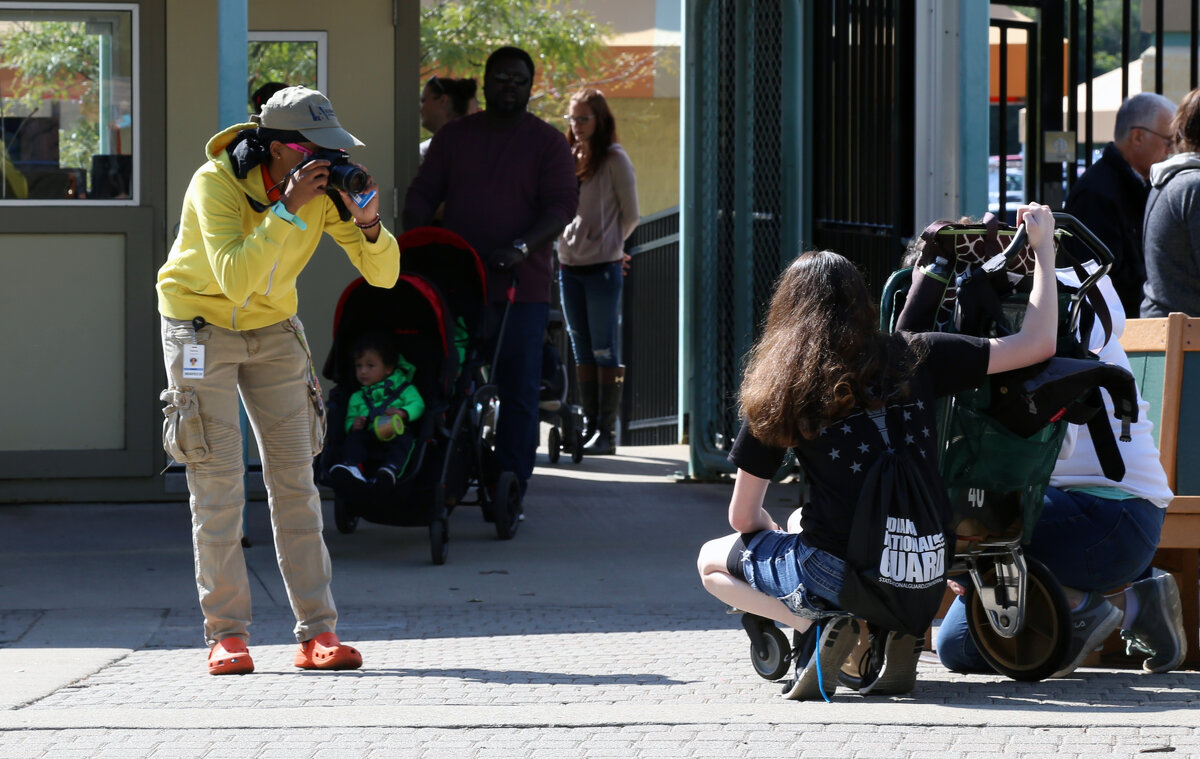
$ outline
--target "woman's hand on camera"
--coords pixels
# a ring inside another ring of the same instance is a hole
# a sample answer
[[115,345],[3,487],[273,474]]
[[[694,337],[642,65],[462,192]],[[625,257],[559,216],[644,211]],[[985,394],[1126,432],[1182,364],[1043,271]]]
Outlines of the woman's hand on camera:
[[289,174],[281,199],[288,211],[293,214],[297,213],[302,207],[312,200],[324,194],[328,182],[330,162],[322,159],[309,161],[300,165]]
[[364,207],[360,207],[347,192],[339,190],[344,204],[351,214],[354,222],[362,231],[368,242],[375,242],[379,236],[380,230],[379,197],[378,186],[374,179],[362,164],[354,164],[367,175],[367,183],[362,194],[370,194],[371,198]]
[[362,194],[371,194],[374,190],[374,195],[366,205],[360,208],[347,192],[339,190],[345,205],[352,215],[355,222],[361,225],[371,224],[379,214],[379,188],[374,179],[362,164],[353,164],[366,173],[368,180]]

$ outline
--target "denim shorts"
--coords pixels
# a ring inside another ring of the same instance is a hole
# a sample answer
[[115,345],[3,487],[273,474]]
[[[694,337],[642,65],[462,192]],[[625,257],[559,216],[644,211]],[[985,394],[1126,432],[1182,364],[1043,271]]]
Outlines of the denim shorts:
[[776,530],[767,530],[756,533],[743,535],[733,549],[741,555],[729,564],[737,564],[734,575],[740,575],[753,588],[780,600],[797,616],[810,619],[821,619],[840,612],[837,601],[843,582],[845,564],[843,560],[825,551],[808,546],[800,540],[800,535]]

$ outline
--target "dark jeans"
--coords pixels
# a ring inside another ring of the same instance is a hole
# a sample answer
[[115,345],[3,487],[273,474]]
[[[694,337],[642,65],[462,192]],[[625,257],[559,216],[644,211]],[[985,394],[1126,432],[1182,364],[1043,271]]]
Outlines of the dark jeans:
[[[549,303],[512,303],[504,331],[500,353],[491,374],[499,391],[500,409],[496,432],[496,454],[501,471],[511,471],[516,474],[523,492],[532,473],[539,439],[538,403],[542,364],[542,347],[549,314]],[[503,304],[494,304],[492,308],[503,309]],[[492,355],[494,346],[490,346],[487,355]]]
[[618,332],[623,281],[622,262],[618,260],[598,267],[560,267],[559,276],[561,300],[576,363],[610,367],[620,366]]
[[[1063,585],[1085,591],[1105,592],[1148,576],[1165,515],[1164,510],[1143,499],[1111,500],[1076,491],[1065,491],[1050,487],[1046,491],[1042,516],[1038,521],[1030,544],[1025,547],[1025,554],[1043,563]],[[959,672],[991,672],[990,668],[979,653],[969,635],[964,597],[954,600],[937,634],[937,649],[940,660],[949,669]],[[964,575],[957,579],[968,588],[968,599],[973,590],[969,578]]]
[[404,473],[415,444],[415,437],[409,431],[386,442],[378,440],[369,427],[359,430],[351,430],[347,433],[344,448],[344,453],[347,464],[363,464],[372,458],[372,452],[377,452],[375,458],[382,457],[381,465],[389,465],[398,476]]

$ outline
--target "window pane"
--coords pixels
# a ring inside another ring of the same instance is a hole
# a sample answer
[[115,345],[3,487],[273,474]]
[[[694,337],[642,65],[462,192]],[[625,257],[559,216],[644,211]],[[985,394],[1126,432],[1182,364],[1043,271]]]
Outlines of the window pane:
[[132,10],[85,9],[63,10],[50,8],[29,10],[31,3],[18,7],[0,3],[0,200],[133,199],[134,110]]
[[[313,89],[318,89],[318,54],[319,46],[317,41],[250,41],[248,51],[249,91],[252,95],[266,84],[275,83],[291,86],[301,85]],[[249,107],[254,113],[254,102]]]

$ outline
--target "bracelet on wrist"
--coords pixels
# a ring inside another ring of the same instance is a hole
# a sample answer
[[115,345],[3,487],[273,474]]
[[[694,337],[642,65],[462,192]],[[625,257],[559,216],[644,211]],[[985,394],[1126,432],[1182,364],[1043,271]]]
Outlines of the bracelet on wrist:
[[374,220],[366,224],[362,224],[355,220],[354,221],[355,224],[359,229],[366,230],[373,228],[381,223],[381,217],[377,214]]

